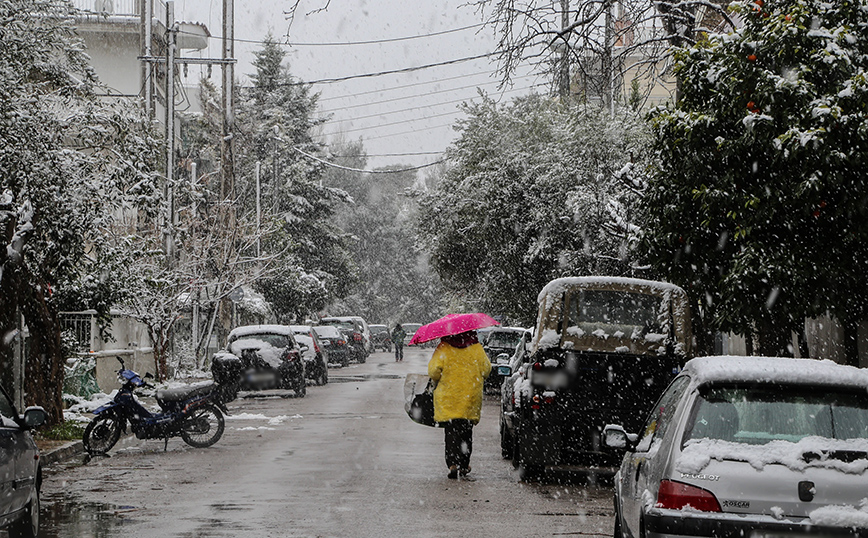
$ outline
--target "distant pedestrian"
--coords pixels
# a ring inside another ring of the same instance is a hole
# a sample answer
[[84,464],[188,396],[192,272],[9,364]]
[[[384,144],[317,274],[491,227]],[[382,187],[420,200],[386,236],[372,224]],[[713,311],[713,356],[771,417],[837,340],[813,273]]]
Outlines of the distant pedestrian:
[[391,333],[391,338],[393,343],[395,347],[395,357],[397,363],[403,360],[403,351],[404,339],[406,336],[406,331],[402,328],[401,324],[396,323],[395,327]]
[[483,384],[491,370],[491,363],[478,341],[476,331],[472,330],[457,335],[443,336],[428,365],[428,376],[437,383],[434,393],[434,418],[445,430],[445,454],[446,464],[449,469],[448,478],[455,479],[458,475],[465,476],[471,471],[470,460],[472,449],[472,428],[480,421],[483,392]]

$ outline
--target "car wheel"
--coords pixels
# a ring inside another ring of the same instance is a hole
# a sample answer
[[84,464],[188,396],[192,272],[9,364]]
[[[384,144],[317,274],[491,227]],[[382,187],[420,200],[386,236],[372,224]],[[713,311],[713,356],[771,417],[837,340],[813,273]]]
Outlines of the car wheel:
[[519,435],[515,435],[513,445],[513,457],[512,461],[513,467],[519,470],[520,479],[523,481],[533,481],[537,480],[543,475],[544,467],[537,464],[532,464],[527,461],[526,458],[521,449],[521,445],[519,441]]
[[500,427],[501,447],[502,457],[505,459],[511,459],[513,456],[513,441],[505,425],[501,421]]
[[9,526],[9,537],[36,538],[38,534],[40,514],[40,497],[39,490],[36,489],[33,496],[26,506],[23,515]]
[[306,394],[306,379],[302,376],[298,381],[296,385],[295,390],[296,397],[303,398]]

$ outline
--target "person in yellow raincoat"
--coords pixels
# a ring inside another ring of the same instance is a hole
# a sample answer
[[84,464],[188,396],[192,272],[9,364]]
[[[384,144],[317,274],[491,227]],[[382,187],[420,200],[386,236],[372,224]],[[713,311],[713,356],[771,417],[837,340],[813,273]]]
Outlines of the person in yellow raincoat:
[[448,477],[454,479],[459,475],[466,476],[471,470],[469,463],[472,450],[472,427],[480,421],[483,392],[483,382],[491,370],[491,363],[477,338],[476,331],[469,331],[458,335],[442,337],[428,365],[428,374],[437,384],[434,393],[434,418],[445,431],[445,452],[446,464],[449,469]]

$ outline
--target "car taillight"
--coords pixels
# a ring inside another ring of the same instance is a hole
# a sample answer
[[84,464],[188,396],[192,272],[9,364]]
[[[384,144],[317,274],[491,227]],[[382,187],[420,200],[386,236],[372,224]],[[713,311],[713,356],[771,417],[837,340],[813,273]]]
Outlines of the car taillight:
[[353,337],[354,341],[359,342],[362,340],[362,335],[359,333],[353,333]]
[[660,508],[680,510],[684,508],[689,507],[696,510],[708,512],[721,512],[720,505],[714,494],[707,490],[694,486],[676,481],[666,480],[662,480],[659,488],[657,502],[655,506]]
[[337,345],[342,346],[346,344],[346,341],[341,339],[340,339],[336,341]]
[[532,401],[531,408],[536,410],[541,409],[541,405],[546,404],[546,405],[553,404],[555,400],[554,394],[537,394],[532,397]]
[[320,349],[319,345],[315,342],[314,343],[314,349],[315,353],[320,353]]
[[534,371],[538,371],[542,370],[543,364],[539,362],[535,362],[532,366],[532,368]]

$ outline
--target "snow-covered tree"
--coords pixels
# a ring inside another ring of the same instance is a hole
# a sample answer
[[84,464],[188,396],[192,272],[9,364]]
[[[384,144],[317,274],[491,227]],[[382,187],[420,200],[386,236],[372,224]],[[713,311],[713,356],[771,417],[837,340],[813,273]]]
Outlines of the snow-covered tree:
[[122,217],[135,218],[153,211],[159,198],[154,165],[158,141],[151,135],[151,127],[137,110],[125,103],[109,104],[98,99],[93,90],[97,82],[84,54],[82,42],[74,35],[71,5],[61,0],[7,0],[0,3],[0,207],[0,229],[3,233],[0,255],[0,349],[4,363],[8,363],[11,340],[21,312],[31,334],[26,369],[26,402],[44,405],[53,424],[62,420],[63,357],[57,312],[62,305],[83,302],[105,314],[119,291],[110,269],[117,253],[111,246],[113,236],[134,222],[124,222]]
[[619,112],[614,118],[596,106],[566,106],[533,94],[502,106],[487,98],[465,107],[468,118],[459,122],[460,135],[446,154],[455,163],[431,194],[423,199],[421,215],[422,243],[432,246],[432,263],[446,285],[466,307],[503,315],[516,322],[530,325],[535,317],[537,292],[551,279],[566,275],[632,274],[629,252],[631,209],[635,195],[623,181],[632,161],[643,161],[647,135],[643,122],[630,111]]
[[402,170],[401,165],[376,170],[374,174],[354,171],[366,169],[367,160],[362,141],[344,142],[339,140],[332,143],[330,160],[344,168],[328,168],[325,177],[326,184],[347,191],[354,202],[345,206],[336,217],[337,224],[347,232],[350,253],[357,268],[358,277],[345,298],[331,303],[327,310],[332,315],[361,315],[371,323],[428,322],[440,316],[442,307],[437,277],[427,264],[427,254],[416,239],[415,220],[419,195],[416,171]]
[[756,336],[760,354],[789,354],[790,332],[804,327],[804,318],[828,311],[841,320],[847,332],[849,361],[856,361],[855,327],[868,311],[868,279],[864,270],[868,261],[868,210],[865,170],[868,153],[868,83],[865,76],[868,69],[868,13],[863,2],[821,2],[814,0],[758,0],[735,5],[745,26],[733,34],[716,36],[678,54],[677,70],[684,96],[680,102],[657,110],[653,116],[659,165],[644,200],[644,247],[649,261],[666,277],[688,289],[698,307],[697,334],[707,343],[711,331],[716,329]]

